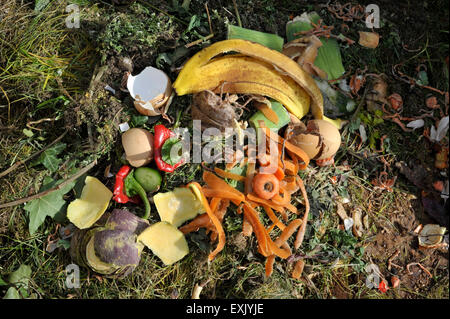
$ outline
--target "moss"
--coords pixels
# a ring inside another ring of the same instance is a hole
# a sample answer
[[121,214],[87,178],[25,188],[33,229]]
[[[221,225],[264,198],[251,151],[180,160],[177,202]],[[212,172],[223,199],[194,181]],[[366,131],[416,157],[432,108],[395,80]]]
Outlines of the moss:
[[138,3],[133,3],[128,9],[126,13],[115,13],[111,15],[112,19],[106,26],[104,30],[100,36],[102,53],[108,55],[113,54],[130,53],[130,49],[139,50],[150,48],[155,51],[159,46],[159,40],[162,35],[174,33],[174,24],[171,18],[164,15],[152,12],[147,8]]

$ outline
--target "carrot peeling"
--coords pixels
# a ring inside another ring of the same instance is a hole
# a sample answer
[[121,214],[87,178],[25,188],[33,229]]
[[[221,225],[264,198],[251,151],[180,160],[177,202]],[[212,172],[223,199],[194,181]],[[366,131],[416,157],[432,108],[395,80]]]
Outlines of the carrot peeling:
[[222,251],[225,245],[225,233],[223,229],[222,225],[218,218],[213,212],[205,196],[202,191],[202,187],[196,182],[192,182],[187,185],[194,191],[194,193],[203,205],[208,215],[216,229],[217,234],[218,232],[219,241],[214,251],[213,250],[209,255],[207,260],[212,261],[219,252]]
[[296,239],[294,244],[294,248],[297,249],[300,247],[303,241],[306,229],[306,226],[308,218],[310,207],[308,199],[306,190],[303,182],[302,179],[297,176],[297,182],[304,198],[305,206],[305,212],[303,218],[303,222],[297,234]]
[[216,174],[223,178],[225,178],[241,182],[245,181],[245,176],[243,176],[226,171],[221,169],[217,167],[215,167],[214,170]]

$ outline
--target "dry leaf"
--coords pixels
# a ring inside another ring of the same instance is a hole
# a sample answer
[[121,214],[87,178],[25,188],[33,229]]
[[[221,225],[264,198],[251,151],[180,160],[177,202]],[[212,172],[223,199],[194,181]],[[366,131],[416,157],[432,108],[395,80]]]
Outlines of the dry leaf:
[[378,46],[379,42],[379,34],[374,32],[367,32],[359,31],[359,44],[362,46],[369,48],[375,48]]

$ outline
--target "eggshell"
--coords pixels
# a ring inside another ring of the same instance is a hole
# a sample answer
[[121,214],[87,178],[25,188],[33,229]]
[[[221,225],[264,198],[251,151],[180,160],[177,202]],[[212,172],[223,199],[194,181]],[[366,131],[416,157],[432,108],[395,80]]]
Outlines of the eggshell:
[[308,156],[311,159],[315,158],[319,153],[321,148],[322,142],[321,144],[320,136],[308,133],[300,133],[290,139],[290,142],[301,148]]
[[163,107],[166,106],[170,103],[172,92],[172,84],[168,76],[161,70],[151,67],[147,67],[139,74],[135,76],[129,75],[127,81],[127,87],[134,100],[134,105],[138,112],[144,115],[151,116],[155,116],[164,113]]
[[125,151],[126,157],[131,166],[136,167],[140,167],[145,165],[149,163],[153,158],[153,135],[148,131],[144,129],[138,128],[133,128],[122,134],[122,144]]
[[339,131],[334,125],[324,120],[312,120],[308,122],[307,129],[303,132],[299,132],[290,138],[289,141],[302,149],[308,155],[310,159],[321,160],[330,158],[334,156],[340,146],[341,138]]
[[418,237],[419,245],[422,248],[430,249],[433,248],[438,248],[441,243],[444,235],[446,231],[446,227],[440,227],[439,225],[435,224],[428,224],[424,226],[420,232]]
[[326,159],[334,156],[338,150],[340,146],[341,140],[341,136],[339,130],[332,124],[324,120],[310,120],[307,125],[308,131],[316,132],[321,135],[323,144],[323,148],[320,154],[314,159],[319,160]]

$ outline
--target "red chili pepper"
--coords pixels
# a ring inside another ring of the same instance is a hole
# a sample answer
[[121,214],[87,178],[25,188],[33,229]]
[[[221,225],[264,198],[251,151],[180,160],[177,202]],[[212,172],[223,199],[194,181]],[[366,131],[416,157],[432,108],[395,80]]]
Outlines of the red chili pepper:
[[155,162],[159,170],[171,173],[172,172],[181,165],[182,165],[184,161],[183,159],[179,162],[173,165],[166,163],[162,158],[162,147],[167,140],[176,136],[176,134],[161,124],[154,126],[154,156]]
[[123,165],[120,169],[116,175],[115,184],[113,192],[113,200],[114,200],[119,203],[125,203],[129,202],[136,203],[136,204],[140,203],[140,198],[138,198],[134,197],[130,198],[125,194],[124,185],[124,180],[127,176],[131,170],[131,168],[127,165]]

